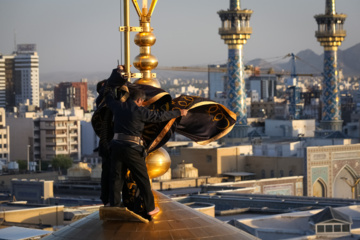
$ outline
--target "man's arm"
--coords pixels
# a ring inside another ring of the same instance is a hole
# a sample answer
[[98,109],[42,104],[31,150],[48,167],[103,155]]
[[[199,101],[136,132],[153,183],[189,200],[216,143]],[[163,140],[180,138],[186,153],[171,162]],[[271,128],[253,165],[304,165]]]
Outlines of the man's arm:
[[124,76],[124,66],[120,65],[115,69],[113,69],[111,74],[109,78],[108,77],[108,82],[109,86],[113,88],[117,87],[121,87],[122,86],[127,82],[128,78],[125,74]]
[[144,107],[141,108],[142,114],[142,118],[143,122],[154,122],[152,123],[158,122],[162,122],[167,121],[171,119],[176,118],[180,116],[186,116],[188,110],[185,109],[169,111],[152,111]]

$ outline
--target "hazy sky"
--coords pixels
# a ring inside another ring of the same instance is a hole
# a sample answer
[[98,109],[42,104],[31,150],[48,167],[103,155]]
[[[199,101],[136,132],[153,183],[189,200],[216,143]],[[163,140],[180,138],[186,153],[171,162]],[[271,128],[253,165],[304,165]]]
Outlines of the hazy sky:
[[[115,67],[120,56],[120,34],[118,30],[123,14],[120,10],[120,0],[0,0],[0,52],[5,55],[11,54],[14,49],[14,33],[16,33],[16,43],[35,43],[40,57],[40,72],[45,73],[64,71],[75,71],[84,72],[107,71]],[[152,48],[152,54],[158,58],[160,66],[183,66],[217,64],[225,63],[227,56],[227,47],[218,34],[218,29],[222,24],[216,11],[229,9],[229,0],[158,0],[152,19],[151,25],[157,38],[157,42]],[[244,48],[245,61],[257,58],[262,58],[269,61],[292,52],[297,53],[302,50],[310,49],[319,54],[324,51],[314,36],[317,26],[314,15],[325,13],[325,0],[241,0],[241,8],[254,10],[249,24],[253,29],[253,33]],[[360,0],[336,0],[336,12],[348,14],[344,27],[347,32],[347,36],[340,49],[346,49],[360,42]],[[139,26],[138,18],[131,3],[131,26]],[[133,42],[134,32],[131,36],[132,47],[131,60],[138,54],[138,48]],[[143,0],[139,0],[140,6]]]

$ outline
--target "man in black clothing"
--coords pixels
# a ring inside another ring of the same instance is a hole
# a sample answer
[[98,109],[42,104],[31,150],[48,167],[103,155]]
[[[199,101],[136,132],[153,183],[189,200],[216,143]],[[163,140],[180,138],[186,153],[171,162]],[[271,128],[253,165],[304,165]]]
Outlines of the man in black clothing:
[[[146,94],[142,90],[134,89],[130,93],[130,97],[124,102],[117,100],[113,91],[106,95],[106,106],[112,111],[114,118],[114,137],[110,144],[111,171],[110,190],[110,206],[120,206],[121,202],[120,193],[124,183],[124,179],[127,169],[130,170],[144,200],[144,207],[149,216],[156,214],[159,210],[155,205],[145,161],[145,151],[140,138],[146,122],[161,122],[182,116],[186,116],[188,110],[160,111],[152,111],[142,106]],[[122,69],[120,67],[117,73],[121,76]]]

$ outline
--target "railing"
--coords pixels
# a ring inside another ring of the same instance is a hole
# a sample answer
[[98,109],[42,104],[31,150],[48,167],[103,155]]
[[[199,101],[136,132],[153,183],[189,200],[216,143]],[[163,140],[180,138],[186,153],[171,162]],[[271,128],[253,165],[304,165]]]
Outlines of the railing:
[[219,32],[220,36],[222,34],[251,34],[252,32],[252,27],[240,27],[236,28],[232,27],[234,28],[219,28]]
[[323,30],[321,31],[316,31],[315,33],[316,37],[337,37],[335,36],[341,37],[345,37],[346,35],[346,30],[334,30],[336,31],[328,30]]

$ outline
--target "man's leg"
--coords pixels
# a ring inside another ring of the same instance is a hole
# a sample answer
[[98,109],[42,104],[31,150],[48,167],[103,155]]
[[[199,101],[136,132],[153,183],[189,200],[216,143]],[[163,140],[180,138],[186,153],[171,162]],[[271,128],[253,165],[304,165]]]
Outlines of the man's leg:
[[121,206],[121,193],[123,186],[124,181],[124,177],[126,173],[126,167],[122,161],[122,159],[124,159],[122,155],[125,149],[120,145],[114,144],[113,142],[112,146],[111,157],[111,168],[110,173],[111,171],[110,190],[110,205],[113,206],[117,206],[117,207]]
[[127,154],[127,165],[133,175],[133,177],[140,190],[140,194],[143,196],[146,213],[151,211],[154,210],[155,206],[154,201],[154,197],[152,193],[149,178],[147,171],[145,160],[142,153],[132,148],[129,148],[126,150]]
[[110,167],[110,159],[105,157],[102,157],[102,164],[101,183],[101,194],[100,198],[105,206],[107,204],[109,203],[109,197],[110,179],[110,174],[111,176]]

